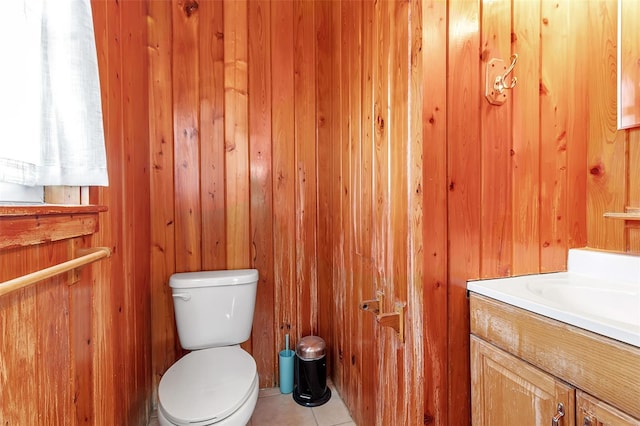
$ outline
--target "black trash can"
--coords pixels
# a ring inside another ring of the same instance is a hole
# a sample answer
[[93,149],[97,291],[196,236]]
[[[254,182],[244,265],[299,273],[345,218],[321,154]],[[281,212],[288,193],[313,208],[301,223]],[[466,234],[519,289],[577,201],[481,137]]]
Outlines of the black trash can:
[[296,346],[296,355],[294,365],[294,377],[295,381],[294,385],[293,398],[298,404],[308,407],[313,407],[321,405],[330,400],[331,392],[326,383],[326,345],[324,340],[317,336],[307,336],[300,339]]

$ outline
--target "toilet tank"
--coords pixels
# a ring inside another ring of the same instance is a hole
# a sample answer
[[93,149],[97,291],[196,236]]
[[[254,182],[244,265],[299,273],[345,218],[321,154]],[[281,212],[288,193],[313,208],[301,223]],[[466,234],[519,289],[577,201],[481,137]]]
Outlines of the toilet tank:
[[242,269],[240,270],[224,270],[177,273],[171,276],[169,282],[172,292],[177,329],[181,346],[185,349],[192,350],[239,344],[249,339],[251,331],[253,319],[258,278],[258,271],[254,269]]

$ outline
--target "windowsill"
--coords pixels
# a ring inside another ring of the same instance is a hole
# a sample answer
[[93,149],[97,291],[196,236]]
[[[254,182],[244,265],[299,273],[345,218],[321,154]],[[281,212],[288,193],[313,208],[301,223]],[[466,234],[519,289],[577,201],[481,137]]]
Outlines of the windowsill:
[[25,205],[0,205],[0,250],[39,244],[52,241],[58,241],[95,233],[98,229],[98,213],[107,211],[107,206],[91,205],[76,205],[42,204]]

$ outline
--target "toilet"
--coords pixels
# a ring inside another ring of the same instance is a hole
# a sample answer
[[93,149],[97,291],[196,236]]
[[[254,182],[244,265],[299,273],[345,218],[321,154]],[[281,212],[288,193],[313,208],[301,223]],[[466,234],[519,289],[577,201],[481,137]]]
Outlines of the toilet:
[[199,426],[207,425],[226,426],[245,426],[250,419],[256,404],[259,388],[259,380],[255,361],[250,354],[243,350],[239,345],[250,337],[253,319],[258,278],[258,271],[254,269],[209,271],[178,273],[171,276],[169,284],[172,290],[177,329],[181,346],[191,352],[180,359],[167,370],[160,381],[158,392],[158,422],[164,426],[180,425]]

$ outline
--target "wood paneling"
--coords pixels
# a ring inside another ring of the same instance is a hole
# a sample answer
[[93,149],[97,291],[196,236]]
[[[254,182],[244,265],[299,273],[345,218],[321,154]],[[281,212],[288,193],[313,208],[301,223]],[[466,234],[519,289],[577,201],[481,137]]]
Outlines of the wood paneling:
[[[161,208],[169,223],[174,210],[179,218],[174,241],[159,222],[155,228],[177,254],[176,271],[199,266],[178,259],[201,258],[200,268],[258,267],[260,278],[252,341],[247,344],[258,361],[262,387],[276,383],[276,354],[288,332],[293,340],[317,332],[329,342],[329,371],[355,419],[364,425],[396,421],[463,425],[469,420],[467,280],[565,269],[567,248],[591,244],[607,249],[618,243],[596,241],[599,234],[633,248],[633,229],[605,222],[600,216],[605,207],[587,208],[587,195],[602,190],[624,201],[624,170],[594,181],[587,150],[599,156],[624,144],[603,142],[599,134],[611,125],[608,113],[592,120],[590,110],[600,111],[612,90],[605,74],[593,81],[583,71],[595,54],[590,46],[606,45],[611,29],[606,22],[613,2],[588,2],[585,8],[570,2],[423,1],[410,3],[359,1],[201,2],[196,9],[175,2],[157,33],[176,49],[175,37],[183,37],[188,24],[199,38],[184,38],[181,52],[166,48],[164,62],[151,62],[152,89],[168,106],[173,121],[199,116],[189,144],[178,141],[186,133],[175,130],[174,173],[193,166],[189,179],[173,181],[174,200]],[[503,106],[489,105],[484,97],[484,66],[492,56],[508,61],[512,52],[520,55],[513,74],[520,80]],[[384,311],[392,310],[396,302],[407,304],[407,341],[400,345],[390,331],[356,308],[360,300],[376,298],[376,291],[384,292]],[[154,367],[157,381],[174,353],[169,296],[158,293],[158,325],[167,340]],[[189,79],[161,71],[182,58],[193,65]],[[153,277],[153,288],[163,292],[171,269]],[[162,134],[172,133],[168,128],[151,139],[151,152],[162,152]],[[151,187],[159,195],[173,175],[169,171]],[[152,113],[151,135],[167,121]],[[224,87],[219,84],[221,58],[225,58]],[[604,162],[608,171],[618,157],[609,155]],[[587,26],[599,28],[589,32],[591,43],[583,43]],[[636,161],[635,150],[630,149],[626,162]],[[179,94],[181,101],[161,93]],[[151,10],[162,7],[151,1]]]
[[[0,342],[0,418],[3,424],[46,424],[50,425],[105,424],[121,425],[146,424],[149,414],[151,390],[150,262],[149,255],[150,232],[149,171],[147,68],[146,44],[147,40],[145,3],[139,2],[97,2],[92,2],[100,73],[110,186],[106,188],[91,188],[90,203],[108,206],[108,211],[99,214],[99,224],[93,219],[85,232],[72,234],[59,241],[39,241],[33,238],[22,238],[22,242],[34,245],[0,251],[0,281],[38,270],[71,259],[73,249],[101,245],[110,246],[112,257],[82,268],[79,274],[62,274],[0,298],[2,338]],[[55,222],[57,230],[77,227],[84,215],[71,216],[67,207],[57,216],[46,215],[38,219],[44,223]],[[36,220],[31,227],[37,235],[38,224]],[[89,207],[77,208],[80,213]]]
[[[467,424],[470,414],[467,279],[564,270],[568,248],[583,246],[640,252],[638,226],[602,216],[604,212],[639,206],[640,183],[634,171],[640,167],[639,130],[615,130],[615,69],[616,1],[368,1],[151,1],[141,2],[93,1],[111,187],[91,190],[91,202],[108,206],[95,237],[75,238],[77,245],[110,245],[113,256],[86,269],[78,284],[67,288],[63,278],[1,298],[3,339],[0,346],[6,372],[0,390],[2,417],[31,424],[44,422],[126,424],[142,423],[162,373],[183,353],[176,335],[168,279],[174,271],[257,267],[260,277],[252,338],[245,346],[257,360],[262,387],[277,384],[277,352],[290,332],[293,344],[303,335],[317,333],[327,340],[329,371],[358,424]],[[13,277],[67,256],[67,244],[62,240],[37,247],[4,249],[0,255],[0,273]],[[511,52],[521,55],[513,73],[520,80],[503,106],[491,106],[484,98],[484,65],[492,56],[508,60]],[[376,298],[376,291],[384,292],[384,312],[401,302],[406,308],[405,343],[357,307],[360,300]],[[53,378],[42,373],[53,368],[66,372]],[[45,335],[54,329],[61,339]]]

